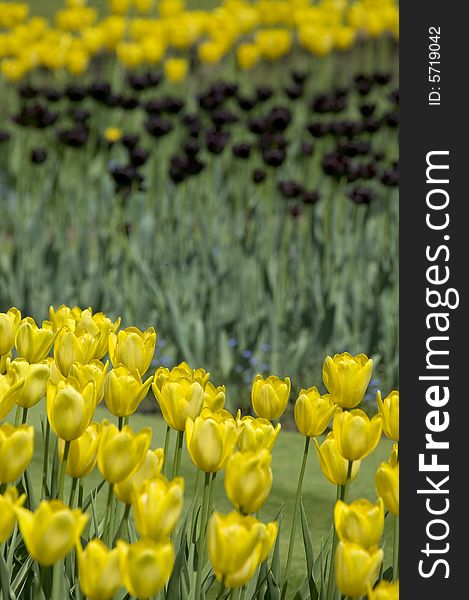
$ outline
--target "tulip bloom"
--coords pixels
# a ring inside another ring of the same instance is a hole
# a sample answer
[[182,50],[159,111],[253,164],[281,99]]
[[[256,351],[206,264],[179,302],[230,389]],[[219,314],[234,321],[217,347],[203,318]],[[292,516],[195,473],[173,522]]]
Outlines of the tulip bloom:
[[88,520],[88,515],[82,513],[80,509],[70,510],[60,499],[50,501],[42,501],[34,513],[24,508],[16,508],[20,530],[28,551],[32,558],[38,561],[41,566],[50,566],[66,556],[78,542],[81,534]]
[[347,480],[348,466],[348,461],[339,452],[337,443],[335,438],[333,432],[330,432],[320,447],[315,438],[314,441],[321,469],[327,480],[336,485],[342,486],[346,485],[347,481],[353,481],[358,473],[361,463],[359,460],[353,462],[351,474],[349,480]]
[[160,448],[153,450],[148,450],[144,461],[140,468],[124,480],[114,485],[113,491],[117,498],[122,502],[128,505],[132,503],[131,495],[134,488],[138,489],[146,480],[158,478],[160,474],[164,461],[164,452],[162,448]]
[[78,363],[82,365],[89,363],[95,357],[100,337],[96,337],[87,331],[83,331],[79,334],[75,331],[68,330],[64,327],[58,334],[55,340],[54,349],[54,359],[62,374],[67,378],[73,363]]
[[31,365],[25,359],[16,359],[10,363],[8,371],[14,375],[16,381],[24,381],[23,385],[17,388],[14,394],[14,398],[17,405],[26,408],[30,408],[38,403],[46,394],[46,389],[50,374],[50,368],[46,362]]
[[49,381],[47,388],[47,399],[46,403],[48,419],[51,427],[57,436],[67,441],[71,441],[78,438],[82,435],[92,419],[95,408],[95,387],[93,382],[88,383],[83,389],[75,378],[70,377],[66,380],[61,380],[55,385]]
[[53,324],[48,321],[44,321],[40,329],[31,317],[27,317],[21,321],[18,327],[16,335],[16,347],[19,357],[24,359],[30,363],[37,363],[43,361],[48,355],[53,343],[55,334]]
[[163,67],[165,76],[168,80],[174,83],[177,83],[185,79],[188,71],[189,65],[188,60],[181,58],[171,58],[166,60]]
[[152,382],[152,377],[150,377],[143,383],[138,371],[130,372],[126,367],[121,365],[112,370],[106,377],[104,389],[104,397],[107,407],[114,416],[121,417],[129,416],[135,412],[142,401],[146,396]]
[[76,545],[77,554],[80,586],[84,594],[90,600],[111,600],[118,590],[121,585],[121,580],[119,564],[120,551],[117,547],[111,550],[99,539],[93,539],[86,546],[84,551],[80,542]]
[[117,334],[112,331],[109,335],[109,354],[114,368],[120,364],[124,365],[129,371],[133,371],[137,370],[142,377],[150,366],[154,355],[156,340],[156,334],[155,329],[151,327],[145,331],[141,331],[135,327],[129,327],[118,332]]
[[352,598],[359,597],[365,595],[368,587],[374,583],[378,575],[383,559],[383,549],[367,550],[357,544],[349,543],[341,541],[338,545],[335,556],[335,570],[337,587],[341,593]]
[[[89,474],[95,467],[97,460],[97,454],[101,429],[101,424],[93,422],[89,425],[81,436],[71,441],[69,451],[66,469],[67,474],[73,478],[82,478]],[[61,438],[58,442],[59,459],[62,463],[63,458],[65,443]]]
[[240,419],[240,411],[238,411],[237,419],[237,423],[240,433],[237,444],[238,448],[241,452],[253,451],[257,451],[264,448],[271,451],[281,428],[280,422],[274,427],[270,421],[260,418],[255,418],[248,415]]
[[138,598],[150,598],[160,591],[168,581],[173,568],[175,556],[173,545],[168,541],[157,543],[149,539],[141,539],[131,545],[119,540],[117,546],[120,552],[120,567],[122,582],[130,594]]
[[78,380],[82,388],[86,386],[86,383],[93,382],[95,387],[95,406],[99,405],[102,401],[104,397],[104,385],[107,372],[109,365],[109,361],[104,364],[99,360],[95,359],[86,365],[75,363],[70,367],[70,376]]
[[16,427],[4,422],[0,427],[0,483],[11,483],[20,477],[28,466],[32,458],[34,449],[34,430],[32,426],[24,425]]
[[221,386],[215,387],[209,380],[206,384],[204,392],[203,407],[209,409],[214,412],[220,410],[224,408],[226,396],[225,391],[225,386]]
[[300,432],[307,437],[316,437],[322,434],[328,425],[331,418],[338,406],[332,400],[330,395],[321,396],[316,387],[312,387],[307,390],[302,389],[295,404],[294,411],[294,416],[297,427]]
[[334,510],[334,518],[335,528],[339,539],[344,542],[348,542],[357,544],[365,548],[371,548],[378,545],[382,535],[384,527],[384,504],[380,497],[375,505],[364,499],[356,500],[349,505],[339,499],[336,504]]
[[382,427],[382,420],[380,415],[376,415],[370,420],[366,413],[360,409],[356,409],[346,412],[339,409],[335,414],[333,422],[333,431],[339,453],[346,459],[350,461],[361,460],[370,454],[376,447],[381,439]]
[[226,468],[224,482],[226,494],[232,503],[238,510],[244,514],[254,513],[260,509],[267,499],[271,490],[273,478],[272,474],[271,465],[272,458],[270,452],[264,449],[257,452],[236,452],[231,455],[226,464]]
[[199,417],[196,417],[194,421],[190,418],[187,419],[186,426],[186,441],[189,454],[194,464],[200,469],[206,473],[210,473],[222,470],[229,455],[233,450],[239,434],[235,420],[229,412],[222,410],[212,413],[209,409],[204,409]]
[[379,390],[377,393],[377,401],[379,413],[382,417],[383,421],[383,430],[386,436],[392,440],[398,442],[399,440],[399,391],[393,390],[383,401]]
[[26,498],[25,494],[19,496],[17,489],[13,487],[7,489],[3,495],[0,495],[0,544],[7,540],[12,535],[16,522],[15,507],[21,507]]
[[0,313],[0,356],[7,355],[12,349],[15,343],[15,338],[18,326],[21,321],[21,314],[19,310],[15,308],[12,308],[5,313]]
[[371,379],[373,365],[373,361],[363,354],[352,356],[348,351],[333,357],[327,356],[323,366],[323,381],[334,402],[341,407],[350,409],[356,407],[362,400]]
[[158,542],[169,538],[182,512],[184,488],[184,480],[179,477],[169,481],[163,477],[144,481],[138,488],[134,487],[131,493],[132,505],[134,512],[135,523],[137,530],[141,536]]
[[399,600],[399,580],[392,583],[385,580],[383,580],[373,589],[369,588],[368,593],[368,600]]
[[[15,404],[17,396],[24,384],[24,379],[20,378],[16,378],[13,372],[10,372],[5,375],[0,374],[0,419],[5,418]],[[8,358],[7,365],[10,363]]]
[[283,381],[275,376],[270,376],[265,379],[259,373],[255,378],[252,385],[251,398],[253,407],[257,416],[273,421],[280,418],[287,406],[290,394],[291,386],[290,378],[286,377]]
[[152,385],[152,389],[163,415],[165,422],[172,428],[178,431],[184,431],[186,427],[186,421],[189,417],[193,420],[202,412],[204,397],[204,390],[199,382],[192,381],[187,378],[180,378],[175,381],[169,379],[165,379],[159,388],[155,379]]
[[392,452],[388,463],[381,463],[375,474],[375,483],[377,494],[382,498],[387,509],[395,516],[399,516],[399,463],[397,459],[397,448],[395,447]]
[[144,461],[151,442],[152,430],[148,427],[135,434],[129,426],[125,426],[121,431],[113,424],[111,424],[104,420],[98,448],[98,467],[104,479],[113,484],[121,482],[140,468]]

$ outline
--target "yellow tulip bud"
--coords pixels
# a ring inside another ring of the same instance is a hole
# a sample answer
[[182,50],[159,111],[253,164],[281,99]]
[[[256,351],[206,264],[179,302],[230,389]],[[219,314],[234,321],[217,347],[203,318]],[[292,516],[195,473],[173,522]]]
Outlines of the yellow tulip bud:
[[111,600],[118,590],[121,585],[121,580],[119,562],[120,551],[117,547],[111,550],[99,539],[92,539],[86,546],[83,551],[80,541],[76,546],[78,563],[80,588],[89,600]]
[[399,465],[397,453],[397,447],[395,444],[389,460],[387,463],[381,463],[376,472],[375,477],[375,483],[377,494],[382,498],[387,509],[395,516],[399,516]]
[[[187,378],[180,378],[174,381],[168,378],[162,382],[155,379],[152,385],[152,389],[163,415],[163,418],[170,427],[178,431],[185,431],[186,423],[187,418],[195,419],[200,413],[203,407],[204,395],[204,389],[198,382],[194,382]],[[157,385],[160,384],[161,388]]]
[[[81,478],[86,476],[94,469],[97,459],[97,454],[101,429],[101,424],[94,422],[89,425],[81,436],[73,440],[70,444],[68,458],[66,467],[66,471],[69,476],[73,478]],[[62,463],[64,453],[65,443],[63,439],[59,439],[58,444],[59,458]]]
[[189,65],[188,60],[181,58],[170,58],[165,61],[164,66],[164,73],[166,78],[170,81],[174,83],[180,82],[185,79],[188,71]]
[[51,427],[57,436],[67,441],[69,441],[79,438],[83,433],[91,421],[95,408],[95,393],[94,382],[89,382],[83,389],[75,378],[69,377],[66,381],[62,380],[55,385],[49,381],[47,388],[46,406],[48,419]]
[[225,386],[220,386],[216,387],[209,381],[205,385],[203,404],[204,408],[207,408],[214,412],[224,408],[226,396],[225,393]]
[[352,598],[360,597],[366,594],[368,586],[373,584],[377,577],[383,560],[383,549],[378,549],[368,550],[356,544],[341,541],[338,545],[335,556],[335,570],[337,587],[341,593]]
[[270,421],[260,418],[255,418],[249,415],[241,418],[238,410],[237,423],[240,433],[237,444],[238,448],[241,452],[254,451],[258,451],[264,448],[271,451],[281,428],[279,423],[274,427]]
[[135,434],[129,426],[125,426],[121,431],[114,425],[104,420],[98,448],[98,467],[104,479],[113,484],[118,483],[129,477],[140,468],[144,461],[151,442],[152,430],[148,427]]
[[205,473],[216,472],[223,468],[229,455],[233,450],[239,434],[235,420],[232,415],[223,409],[212,413],[209,409],[204,409],[201,414],[193,420],[188,418],[186,424],[186,441],[189,454],[194,464]]
[[157,543],[149,539],[142,539],[131,545],[119,540],[117,546],[120,552],[120,568],[122,580],[124,585],[131,595],[140,598],[150,598],[160,591],[169,579],[173,568],[175,556],[173,545],[168,541]]
[[119,366],[109,372],[106,378],[104,390],[104,396],[107,407],[114,416],[121,417],[129,416],[135,412],[142,401],[146,396],[152,382],[152,377],[150,377],[143,383],[138,371],[131,372],[124,366]]
[[382,420],[380,415],[376,415],[370,420],[367,414],[358,408],[351,411],[343,411],[339,408],[334,416],[333,425],[334,436],[336,440],[339,453],[346,459],[350,461],[361,460],[370,454],[376,447],[381,439],[382,427]]
[[9,370],[13,375],[16,382],[23,381],[23,385],[17,388],[14,394],[16,404],[24,408],[30,408],[38,403],[46,394],[46,389],[50,374],[50,369],[47,362],[36,364],[29,364],[25,359],[16,359],[10,363]]
[[119,142],[122,137],[122,131],[120,128],[116,127],[109,127],[104,130],[103,136],[105,140],[111,143],[114,143]]
[[399,600],[399,580],[392,583],[385,580],[383,580],[373,589],[369,586],[368,595],[368,600]]
[[246,514],[257,512],[266,501],[270,493],[273,479],[271,467],[272,456],[268,450],[263,449],[257,452],[236,452],[231,455],[226,464],[224,483],[226,494],[232,503],[241,513]]
[[322,434],[328,425],[331,418],[335,411],[337,406],[331,399],[330,395],[321,396],[316,387],[312,387],[307,390],[301,390],[294,408],[294,417],[298,430],[304,435],[308,437],[316,437]]
[[50,501],[42,501],[34,513],[24,508],[15,508],[21,533],[29,553],[33,559],[38,561],[41,566],[50,566],[65,557],[78,542],[81,534],[88,520],[88,515],[82,513],[80,509],[70,510],[60,499]]
[[238,46],[236,54],[237,54],[237,62],[241,69],[245,70],[249,70],[255,67],[260,60],[261,54],[259,48],[256,44],[250,43],[243,43]]
[[95,393],[95,406],[101,403],[104,397],[104,389],[106,376],[109,365],[109,361],[104,364],[99,360],[95,359],[88,364],[81,365],[83,364],[74,363],[70,369],[70,376],[75,378],[83,388],[90,382],[94,383]]
[[99,341],[99,333],[97,338],[84,330],[80,333],[63,328],[57,335],[54,346],[54,359],[62,374],[66,377],[70,374],[71,367],[74,363],[78,363],[82,365],[89,363],[94,357],[96,353]]
[[21,507],[26,498],[25,494],[19,496],[17,488],[11,487],[6,490],[3,495],[0,495],[0,544],[7,540],[12,535],[16,522],[15,507]]
[[137,530],[142,537],[151,539],[155,541],[163,541],[169,537],[175,526],[181,514],[183,505],[184,481],[180,476],[170,481],[163,477],[144,481],[139,487],[134,487],[131,493],[132,506]]
[[336,502],[334,510],[334,519],[335,527],[339,539],[344,542],[348,542],[357,544],[365,548],[371,548],[378,545],[382,535],[384,527],[384,504],[380,497],[375,505],[364,499],[356,500],[349,505],[340,500]]
[[347,352],[333,356],[333,358],[327,356],[324,363],[323,370],[323,381],[334,402],[343,408],[354,408],[361,402],[371,379],[373,365],[373,361],[363,354],[353,356]]
[[[331,431],[320,446],[315,438],[314,441],[321,470],[328,481],[335,485],[343,486],[347,483],[348,461],[339,453],[338,446],[333,433]],[[361,461],[358,460],[353,462],[352,469],[349,481],[353,481],[358,473],[360,467]]]
[[116,333],[112,332],[109,335],[109,353],[113,366],[124,365],[131,371],[137,370],[142,377],[150,366],[154,355],[156,340],[156,333],[153,326],[143,332],[134,327],[129,327]]
[[16,427],[4,422],[0,427],[0,483],[11,483],[18,479],[28,466],[32,458],[34,449],[34,430],[32,426],[24,425]]
[[11,308],[7,313],[0,313],[0,356],[3,356],[9,353],[15,344],[15,338],[18,327],[21,321],[21,314],[19,310],[15,308]]
[[130,505],[132,501],[132,491],[134,488],[138,489],[145,480],[157,478],[160,474],[164,461],[164,452],[162,448],[160,448],[153,450],[148,450],[144,461],[140,468],[127,478],[120,482],[115,484],[113,489],[114,493],[119,500],[125,504]]
[[30,363],[37,363],[43,361],[47,356],[52,346],[54,339],[54,331],[53,324],[48,321],[44,321],[41,328],[38,328],[34,320],[27,316],[19,325],[16,335],[16,347],[19,357],[24,359]]
[[379,413],[381,414],[383,421],[383,430],[386,436],[392,440],[398,442],[399,440],[399,391],[393,390],[383,401],[379,390],[377,393],[377,401]]
[[287,376],[284,381],[275,376],[270,376],[265,379],[259,373],[255,378],[252,387],[251,398],[253,407],[257,416],[273,421],[280,418],[287,406],[291,388],[291,384],[290,380]]
[[[24,385],[24,379],[16,378],[14,372],[9,372],[5,375],[0,375],[0,419],[5,418],[14,405],[19,393]],[[9,369],[10,361],[8,358],[6,368]]]

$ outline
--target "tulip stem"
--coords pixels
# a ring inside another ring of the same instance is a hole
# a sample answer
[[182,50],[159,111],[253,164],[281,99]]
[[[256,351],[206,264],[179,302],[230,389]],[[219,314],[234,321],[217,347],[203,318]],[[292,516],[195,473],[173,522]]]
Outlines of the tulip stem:
[[222,600],[224,596],[226,589],[223,579],[220,583],[220,585],[218,595],[217,594],[216,600]]
[[22,414],[22,424],[26,424],[27,420],[28,409],[27,407],[23,407]]
[[166,428],[166,429],[164,445],[164,451],[163,460],[162,473],[165,474],[165,472],[167,461],[169,445],[171,430],[170,426],[168,424]]
[[122,431],[123,425],[123,421],[124,423],[123,417],[118,417],[118,427],[119,431]]
[[73,508],[73,505],[75,497],[78,479],[77,478],[73,478],[70,493],[69,500],[68,504],[70,508]]
[[284,577],[284,581],[281,598],[283,600],[286,596],[288,584],[288,580],[290,572],[293,555],[294,546],[298,514],[299,503],[301,495],[303,482],[310,444],[311,438],[306,436],[302,462],[300,470],[294,505],[290,537],[287,558]]
[[63,594],[62,575],[63,571],[62,567],[64,562],[60,560],[56,562],[53,566],[52,581],[52,587],[51,600],[63,600]]
[[65,441],[63,457],[59,473],[59,481],[57,497],[59,500],[63,500],[64,490],[64,485],[65,475],[68,458],[69,451],[71,442],[69,441]]
[[113,484],[109,482],[108,485],[108,492],[106,505],[106,509],[104,523],[104,530],[103,532],[104,536],[107,540],[110,546],[112,541],[111,522],[112,505],[113,497]]
[[16,408],[15,421],[15,426],[18,426],[20,421],[21,412],[21,408],[18,404]]
[[46,419],[45,430],[44,448],[43,461],[43,467],[42,488],[43,496],[46,497],[48,496],[47,483],[48,474],[49,456],[50,434],[50,426],[49,421],[50,420]]
[[394,516],[394,520],[393,543],[393,580],[396,581],[399,579],[399,517]]
[[205,553],[205,540],[207,524],[208,508],[208,503],[212,478],[212,473],[205,473],[204,487],[201,514],[200,532],[199,534],[197,550],[197,569],[195,589],[195,600],[200,600],[201,594],[202,577],[204,553]]
[[81,508],[82,508],[83,505],[84,489],[83,479],[81,478],[80,477],[79,484],[78,503],[78,507]]
[[124,531],[127,531],[127,525],[130,513],[131,507],[131,505],[126,505],[122,519],[114,539],[114,545],[118,538],[119,539],[123,537]]
[[173,463],[172,476],[173,479],[178,476],[181,460],[182,450],[184,435],[184,431],[178,431],[176,443]]

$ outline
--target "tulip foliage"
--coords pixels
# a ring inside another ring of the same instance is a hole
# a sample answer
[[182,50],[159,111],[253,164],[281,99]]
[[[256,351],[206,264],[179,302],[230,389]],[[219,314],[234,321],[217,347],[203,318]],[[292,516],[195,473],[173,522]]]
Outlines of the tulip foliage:
[[[271,599],[292,597],[290,573],[297,524],[301,519],[308,566],[304,584],[298,592],[302,597],[334,599],[337,588],[345,597],[398,598],[399,437],[398,433],[399,393],[394,390],[385,398],[377,394],[377,414],[370,419],[359,407],[371,377],[372,361],[364,355],[339,354],[324,362],[325,395],[315,387],[300,390],[293,412],[299,432],[306,438],[290,532],[281,532],[281,511],[276,520],[265,523],[259,516],[273,485],[272,450],[281,427],[278,421],[290,401],[291,381],[272,375],[255,377],[252,386],[252,408],[257,416],[232,414],[225,408],[225,387],[213,384],[204,368],[193,369],[184,362],[170,370],[160,366],[150,375],[157,340],[155,329],[120,328],[120,320],[112,322],[105,314],[64,306],[50,310],[50,320],[37,324],[14,308],[0,315],[5,333],[1,335],[0,412],[5,421],[0,425],[0,581],[3,598],[18,599],[37,594],[46,600],[105,600],[130,598],[191,599],[238,597]],[[337,502],[327,518],[334,522],[334,535],[322,552],[327,568],[319,577],[311,556],[307,512],[300,496],[312,437],[324,477],[337,487]],[[389,462],[381,464],[376,473],[377,500],[361,499],[347,503],[348,489],[366,459],[379,443],[382,431],[395,442]],[[162,446],[152,449],[152,431],[149,426],[135,432],[129,420],[151,387],[167,426]],[[34,427],[28,423],[28,412],[35,404],[42,406],[42,480],[34,482],[30,462],[41,450],[35,444]],[[385,518],[395,519],[393,565],[382,575],[383,551],[380,547]],[[184,442],[197,476],[194,497],[187,500],[180,468]],[[224,490],[233,507],[230,513],[219,512],[214,502],[214,484],[219,473],[223,473]],[[84,498],[84,479],[97,467],[102,482]],[[105,402],[110,415],[100,423],[93,420],[98,403]],[[288,554],[283,565],[279,537],[289,534]],[[103,516],[98,512],[98,499],[106,507]],[[173,456],[170,451],[171,433],[175,439]]]

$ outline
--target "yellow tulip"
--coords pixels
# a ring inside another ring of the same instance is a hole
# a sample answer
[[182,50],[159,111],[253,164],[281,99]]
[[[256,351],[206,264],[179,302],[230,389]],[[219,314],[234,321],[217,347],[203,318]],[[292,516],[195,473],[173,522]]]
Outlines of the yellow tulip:
[[54,359],[62,374],[66,377],[70,374],[71,367],[74,363],[78,363],[82,365],[86,364],[93,360],[96,353],[99,342],[99,338],[86,331],[79,333],[63,328],[58,334],[55,340],[54,347]]
[[135,434],[129,426],[125,426],[121,432],[114,424],[110,424],[104,419],[98,449],[98,467],[104,479],[113,484],[118,483],[129,477],[140,468],[144,461],[151,442],[152,430],[148,427]]
[[109,335],[109,353],[113,366],[124,365],[131,371],[137,370],[142,377],[150,366],[154,355],[156,340],[156,333],[153,327],[151,327],[145,331],[141,331],[135,327],[129,327],[123,330],[120,330],[117,334],[112,331]]
[[95,396],[95,406],[101,403],[104,397],[104,389],[105,381],[109,365],[108,360],[104,365],[99,359],[94,359],[89,363],[84,365],[76,363],[73,364],[70,369],[70,376],[76,378],[83,389],[89,382],[94,382]]
[[[339,452],[337,443],[333,433],[331,431],[321,445],[319,445],[315,438],[314,441],[321,469],[327,480],[336,485],[344,486],[347,482],[348,462]],[[357,460],[353,462],[352,469],[349,481],[353,481],[358,473],[360,467],[361,461]]]
[[10,363],[9,370],[14,376],[15,382],[23,381],[23,385],[17,388],[14,394],[16,404],[24,408],[30,408],[38,403],[46,394],[46,389],[50,374],[50,369],[47,362],[36,364],[29,364],[25,359],[16,359]]
[[333,33],[334,43],[335,47],[342,51],[347,50],[352,46],[355,40],[356,34],[355,30],[351,27],[345,26],[339,26],[334,29]]
[[222,59],[225,52],[225,48],[220,44],[215,41],[211,40],[207,40],[202,43],[198,46],[198,55],[201,62],[207,64],[216,64]]
[[254,410],[257,416],[273,421],[280,418],[287,406],[291,388],[291,384],[290,380],[287,376],[284,381],[275,376],[270,376],[265,379],[259,373],[255,378],[252,385],[251,398]]
[[77,324],[77,329],[79,332],[81,328],[87,328],[92,333],[92,326],[96,326],[98,328],[100,335],[98,336],[99,340],[95,355],[96,359],[101,360],[108,351],[109,343],[109,335],[117,331],[121,322],[120,317],[113,321],[103,313],[99,312],[92,315],[90,309],[83,311],[81,318]]
[[32,458],[34,449],[34,430],[32,426],[24,425],[16,427],[4,422],[0,427],[0,483],[11,483],[18,479],[28,466]]
[[267,59],[272,61],[276,60],[285,55],[290,51],[292,43],[292,36],[289,30],[275,29],[264,29],[258,31],[255,36],[255,40],[256,44],[259,48],[261,55]]
[[341,593],[351,598],[360,597],[366,594],[368,586],[373,584],[377,577],[383,560],[383,549],[377,549],[368,550],[356,544],[341,541],[338,545],[335,556],[335,570],[337,587]]
[[233,450],[239,434],[235,420],[232,415],[223,409],[212,413],[209,409],[204,409],[201,414],[193,420],[189,417],[186,423],[186,441],[189,454],[194,464],[200,469],[206,473],[216,472],[223,468],[229,455]]
[[[24,385],[24,379],[16,378],[14,372],[10,372],[5,375],[0,374],[0,420],[6,417],[14,405],[19,393]],[[10,361],[8,358],[6,368],[9,369]]]
[[323,366],[323,378],[325,386],[331,395],[334,402],[343,408],[354,408],[361,402],[371,379],[373,365],[373,361],[363,354],[352,356],[348,351],[333,357],[327,356]]
[[24,508],[15,508],[22,536],[31,557],[43,566],[50,566],[65,557],[78,542],[81,534],[88,520],[88,515],[82,513],[80,509],[70,510],[60,499],[50,501],[42,501],[34,513]]
[[[195,419],[200,413],[203,407],[204,395],[204,389],[198,382],[194,382],[188,378],[180,378],[174,381],[168,378],[161,383],[161,380],[154,380],[152,387],[153,392],[161,410],[164,419],[169,426],[178,431],[185,431],[186,423],[187,418]],[[157,385],[160,384],[161,388]]]
[[334,518],[335,528],[339,539],[344,542],[349,542],[357,544],[365,548],[371,548],[378,545],[382,535],[384,527],[384,504],[380,497],[375,505],[365,499],[360,499],[348,504],[340,500],[336,502],[334,510]]
[[106,141],[113,143],[119,142],[122,137],[122,131],[120,128],[116,127],[109,127],[104,130],[104,132],[103,136]]
[[12,308],[5,313],[0,313],[0,356],[8,355],[15,343],[15,338],[18,326],[21,321],[21,314],[19,310],[15,308]]
[[328,425],[331,418],[335,411],[337,406],[331,399],[330,395],[321,396],[316,387],[312,387],[307,390],[301,390],[294,408],[294,417],[298,430],[304,435],[308,437],[316,437],[322,434]]
[[83,592],[89,600],[111,600],[118,590],[121,585],[121,580],[119,562],[120,551],[117,547],[111,550],[99,539],[92,539],[86,546],[83,551],[81,541],[76,545],[78,564],[80,586]]
[[164,460],[164,452],[162,448],[160,448],[153,450],[148,450],[144,461],[140,468],[127,478],[120,482],[115,484],[113,489],[114,493],[119,500],[125,504],[130,505],[132,501],[132,490],[139,487],[145,481],[149,479],[155,479],[160,475]]
[[1,375],[5,374],[9,364],[11,360],[11,352],[1,356],[0,357],[0,375]]
[[143,383],[138,371],[131,372],[124,366],[118,366],[107,374],[104,389],[104,396],[107,407],[114,416],[121,417],[129,416],[135,412],[142,401],[146,396],[152,382],[152,377],[150,377]]
[[24,359],[30,363],[37,363],[43,361],[47,356],[52,346],[54,339],[54,331],[53,324],[48,321],[44,321],[40,329],[32,318],[27,317],[21,321],[18,327],[16,335],[16,347],[19,357]]
[[[95,467],[97,460],[97,454],[101,429],[101,425],[93,421],[85,430],[81,436],[73,440],[70,444],[68,458],[66,467],[66,471],[69,476],[73,478],[82,478],[89,474]],[[58,444],[59,458],[62,463],[63,458],[65,443],[63,439],[59,439]]]
[[151,539],[155,541],[163,541],[169,537],[182,513],[184,488],[184,480],[179,477],[169,481],[164,476],[145,481],[138,487],[134,487],[131,493],[132,506],[137,530],[142,537]]
[[395,516],[399,516],[399,464],[397,454],[397,446],[395,445],[388,462],[381,463],[376,472],[375,477],[375,483],[377,494],[382,498],[387,509]]
[[77,320],[80,318],[82,310],[78,307],[70,308],[69,306],[62,304],[56,311],[53,306],[49,306],[49,318],[53,325],[56,332],[60,331],[64,326],[73,331],[74,331]]
[[399,441],[399,391],[393,390],[383,401],[379,390],[377,393],[377,401],[379,413],[381,414],[383,421],[383,431],[388,438],[397,442]]
[[189,64],[187,60],[182,58],[171,58],[166,60],[163,67],[165,76],[168,80],[174,83],[178,83],[185,79],[189,68]]
[[18,491],[14,486],[6,490],[0,497],[0,544],[7,540],[12,535],[16,522],[15,507],[21,507],[26,498],[25,494],[19,496]]
[[350,411],[343,411],[339,408],[334,417],[333,424],[334,436],[336,440],[339,453],[346,459],[350,461],[361,460],[370,454],[376,447],[381,439],[382,427],[382,420],[380,415],[376,415],[370,420],[367,414],[358,408]]
[[261,55],[259,47],[253,43],[243,43],[238,46],[236,54],[239,67],[244,70],[248,70],[252,69],[256,66],[260,59]]
[[204,408],[207,408],[214,412],[224,408],[226,396],[225,393],[225,386],[221,386],[215,387],[209,380],[206,384],[204,392],[203,404]]
[[273,477],[271,467],[272,456],[268,450],[264,449],[256,452],[236,452],[231,455],[226,464],[224,483],[226,494],[232,503],[241,513],[246,514],[257,512],[266,501],[271,491]]
[[271,451],[281,428],[279,423],[274,427],[270,421],[260,418],[255,418],[248,415],[240,419],[240,411],[238,411],[237,419],[237,423],[240,433],[237,444],[239,450],[243,452],[250,451],[257,451],[264,448]]
[[120,552],[120,568],[123,584],[131,595],[140,598],[150,598],[160,591],[169,579],[173,568],[175,556],[173,545],[168,541],[157,543],[149,539],[142,539],[131,545],[119,540],[117,546]]
[[368,593],[368,600],[399,600],[399,580],[392,583],[385,580],[383,580],[373,589],[369,588]]
[[46,406],[48,419],[51,427],[57,436],[67,441],[71,441],[80,437],[84,432],[91,421],[95,407],[95,391],[94,382],[89,382],[83,389],[75,378],[70,377],[65,381],[61,380],[55,385],[49,381],[47,388]]

